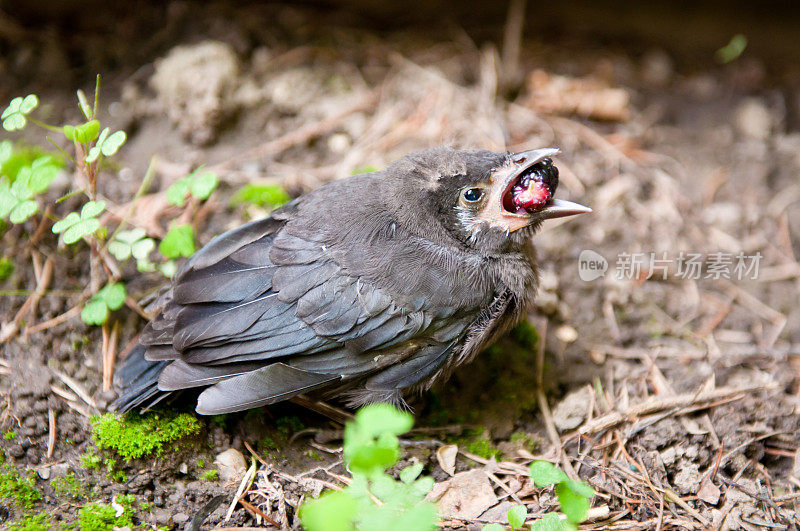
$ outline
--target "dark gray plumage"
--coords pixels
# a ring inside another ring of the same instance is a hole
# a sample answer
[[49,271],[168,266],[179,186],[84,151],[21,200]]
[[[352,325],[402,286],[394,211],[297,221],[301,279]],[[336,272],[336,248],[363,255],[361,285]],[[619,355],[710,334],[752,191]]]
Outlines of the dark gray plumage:
[[[345,397],[353,407],[378,400],[402,403],[402,391],[424,389],[469,359],[519,319],[535,294],[536,280],[531,236],[543,219],[587,212],[586,207],[552,199],[558,174],[547,158],[557,151],[548,149],[511,154],[438,148],[411,154],[381,171],[332,182],[276,210],[269,218],[249,223],[215,238],[188,261],[156,302],[161,312],[142,332],[139,343],[114,379],[123,393],[113,406],[120,411],[149,407],[171,392],[206,386],[198,398],[197,413],[213,414],[237,411],[285,400],[303,392]],[[539,191],[549,199],[547,204],[514,211],[510,188],[521,189],[520,176],[526,174],[525,184],[536,171],[545,177]]]

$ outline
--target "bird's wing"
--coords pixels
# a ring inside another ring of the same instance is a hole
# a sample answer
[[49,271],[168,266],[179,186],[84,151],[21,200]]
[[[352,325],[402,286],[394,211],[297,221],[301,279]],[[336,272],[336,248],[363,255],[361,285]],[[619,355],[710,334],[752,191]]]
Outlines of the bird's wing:
[[172,360],[160,375],[158,388],[164,391],[211,385],[200,397],[197,410],[202,413],[229,412],[280,401],[299,393],[333,385],[345,378],[367,378],[367,389],[392,390],[411,385],[435,371],[446,359],[475,317],[469,313],[426,307],[424,303],[415,308],[403,307],[384,290],[345,272],[334,260],[326,245],[286,233],[280,219],[270,218],[249,224],[216,238],[193,257],[177,276],[160,315],[143,332],[140,340],[147,348],[147,360]]

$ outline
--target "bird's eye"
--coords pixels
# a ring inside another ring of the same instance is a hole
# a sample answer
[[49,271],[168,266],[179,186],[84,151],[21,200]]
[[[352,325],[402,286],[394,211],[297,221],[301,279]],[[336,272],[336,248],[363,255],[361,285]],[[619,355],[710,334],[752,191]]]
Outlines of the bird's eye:
[[462,194],[464,200],[469,203],[473,203],[479,201],[483,196],[484,191],[480,188],[470,188],[464,190]]

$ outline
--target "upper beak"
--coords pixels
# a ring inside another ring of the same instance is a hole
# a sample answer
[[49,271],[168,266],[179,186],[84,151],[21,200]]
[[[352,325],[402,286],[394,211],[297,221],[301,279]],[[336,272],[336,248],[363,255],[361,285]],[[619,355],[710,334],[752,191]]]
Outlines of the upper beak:
[[515,153],[509,156],[510,162],[494,172],[491,178],[491,190],[486,208],[481,217],[492,226],[501,226],[507,229],[509,233],[520,229],[534,222],[592,212],[591,208],[573,202],[557,199],[553,199],[537,212],[516,214],[505,209],[503,205],[503,200],[505,195],[519,178],[522,173],[532,166],[559,153],[557,148],[542,148]]

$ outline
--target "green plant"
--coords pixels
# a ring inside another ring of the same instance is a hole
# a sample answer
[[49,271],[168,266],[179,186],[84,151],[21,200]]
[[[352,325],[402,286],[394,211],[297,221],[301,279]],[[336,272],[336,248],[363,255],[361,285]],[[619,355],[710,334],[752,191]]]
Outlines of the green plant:
[[75,475],[74,472],[70,472],[63,477],[54,477],[50,482],[54,493],[59,496],[75,499],[85,498],[85,492],[83,486],[80,481]]
[[[387,404],[374,404],[361,409],[345,427],[344,446],[345,461],[353,476],[352,482],[342,491],[324,493],[320,498],[303,504],[299,511],[301,522],[307,531],[324,530],[328,531],[350,530],[355,528],[367,530],[416,530],[435,529],[439,513],[435,505],[423,500],[433,486],[433,478],[425,476],[420,478],[423,466],[419,463],[407,467],[399,472],[399,482],[386,473],[387,469],[395,465],[400,457],[399,441],[397,436],[409,430],[413,424],[413,417]],[[374,502],[373,497],[379,500],[380,504]]]
[[2,257],[0,260],[0,281],[6,280],[13,274],[14,270],[14,264],[10,259],[6,257]]
[[16,431],[12,430],[9,430],[3,433],[3,439],[7,440],[11,440],[15,439],[17,435]]
[[93,416],[91,420],[94,440],[99,449],[112,449],[127,461],[140,458],[154,453],[159,457],[163,455],[165,445],[176,441],[182,438],[199,432],[202,425],[193,415],[186,413],[175,415],[168,415],[156,413],[151,413],[144,415],[137,415],[118,416],[112,413],[107,413],[100,416]]
[[182,256],[187,257],[192,255],[195,250],[194,233],[191,225],[173,223],[168,232],[160,243],[158,247],[159,252],[168,259],[174,259]]
[[22,476],[16,469],[8,465],[4,465],[0,474],[0,498],[14,500],[16,504],[22,508],[27,509],[31,508],[34,504],[41,499],[41,494],[35,486],[35,481],[32,474],[26,477]]
[[202,476],[204,480],[209,481],[215,481],[219,480],[219,473],[216,469],[212,469],[205,472]]
[[584,482],[570,479],[566,474],[547,461],[534,461],[529,468],[530,476],[537,488],[554,486],[561,510],[566,517],[566,521],[561,520],[556,513],[550,513],[533,524],[532,531],[545,531],[554,529],[571,530],[577,529],[577,525],[585,520],[591,503],[591,499],[595,494],[594,490]]
[[94,295],[84,307],[81,313],[82,320],[90,325],[93,324],[99,325],[104,323],[108,318],[109,312],[120,308],[124,304],[127,294],[123,283],[109,283]]
[[78,517],[78,528],[82,531],[111,531],[116,528],[128,528],[133,529],[135,526],[133,520],[134,512],[132,506],[135,500],[132,495],[118,495],[110,505],[94,502],[85,505],[79,510]]
[[202,166],[185,177],[179,179],[168,188],[166,194],[168,202],[177,206],[183,206],[185,202],[187,194],[199,200],[206,200],[217,187],[219,182],[218,178],[214,173],[206,171],[202,171]]
[[230,206],[237,206],[243,204],[251,204],[260,207],[271,208],[275,208],[288,202],[291,198],[287,192],[280,186],[276,184],[255,184],[251,183],[245,185],[241,188],[230,198]]
[[[80,315],[88,325],[105,325],[116,301],[125,299],[125,286],[118,282],[121,275],[118,264],[134,257],[141,272],[159,271],[170,277],[177,269],[174,258],[191,255],[195,248],[191,226],[183,224],[168,232],[165,245],[159,247],[166,260],[158,265],[150,261],[150,254],[156,249],[156,242],[147,236],[143,229],[122,230],[131,211],[127,212],[108,240],[109,228],[103,225],[106,205],[98,196],[98,181],[108,173],[105,161],[116,154],[127,140],[126,132],[103,127],[98,115],[100,79],[98,75],[92,104],[81,91],[77,91],[78,107],[83,119],[78,123],[56,126],[42,122],[33,116],[40,99],[34,94],[14,98],[0,115],[3,128],[10,132],[21,130],[31,123],[65,138],[70,146],[66,151],[47,136],[54,148],[51,152],[15,145],[9,140],[0,142],[0,218],[17,225],[33,219],[41,227],[44,219],[36,220],[40,216],[47,216],[53,219],[52,233],[58,234],[63,245],[76,246],[76,253],[84,252],[81,243],[85,243],[89,250],[90,282],[79,303],[86,306]],[[207,199],[217,186],[218,178],[213,173],[199,169],[177,181],[167,192],[173,204],[183,205],[187,194],[193,198],[181,219],[191,220],[197,210],[199,202]],[[46,195],[59,172],[68,160],[74,165],[79,176],[72,181],[78,186],[58,200],[51,201]],[[151,165],[132,204],[146,191],[152,177],[153,165]],[[7,278],[13,270],[13,263],[3,257],[0,279]],[[75,210],[65,212],[66,205],[75,205],[74,196],[84,196]]]
[[49,519],[46,513],[40,513],[36,514],[29,514],[24,516],[19,520],[10,524],[8,529],[12,531],[46,531],[53,528],[50,524]]

